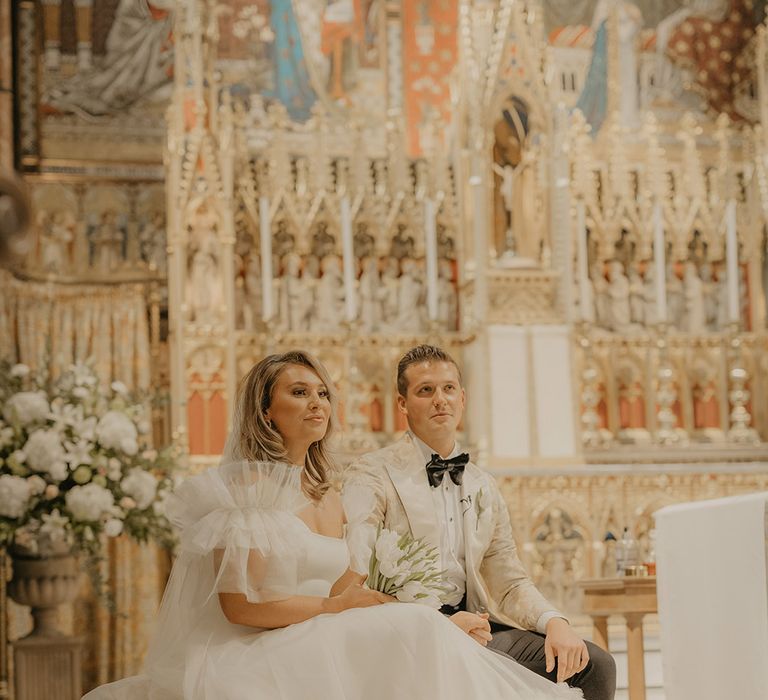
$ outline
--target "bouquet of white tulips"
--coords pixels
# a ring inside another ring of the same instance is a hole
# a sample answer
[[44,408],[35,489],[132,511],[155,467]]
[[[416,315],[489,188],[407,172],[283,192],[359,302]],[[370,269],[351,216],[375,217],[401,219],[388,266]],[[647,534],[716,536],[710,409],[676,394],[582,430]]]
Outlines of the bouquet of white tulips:
[[408,533],[402,535],[392,530],[379,528],[369,562],[367,587],[393,596],[402,602],[415,602],[437,608],[441,606],[440,595],[446,592],[446,588],[443,579],[444,572],[437,569],[439,552],[421,539],[416,539]]

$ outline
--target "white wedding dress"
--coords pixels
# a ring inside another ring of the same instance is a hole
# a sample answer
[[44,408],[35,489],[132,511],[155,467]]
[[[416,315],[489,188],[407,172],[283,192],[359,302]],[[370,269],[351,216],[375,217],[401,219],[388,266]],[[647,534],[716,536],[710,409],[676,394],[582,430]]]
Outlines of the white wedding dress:
[[456,699],[552,700],[582,698],[581,692],[545,680],[511,660],[479,645],[439,612],[420,604],[394,603],[321,615],[281,629],[263,630],[228,623],[219,606],[217,592],[241,592],[253,603],[279,599],[291,595],[328,596],[333,583],[346,571],[350,561],[345,541],[312,532],[296,513],[309,504],[300,489],[301,469],[275,463],[239,463],[213,469],[185,481],[173,496],[171,518],[182,531],[179,551],[160,609],[157,631],[148,653],[143,674],[94,689],[84,700],[302,700],[309,698],[328,700]]

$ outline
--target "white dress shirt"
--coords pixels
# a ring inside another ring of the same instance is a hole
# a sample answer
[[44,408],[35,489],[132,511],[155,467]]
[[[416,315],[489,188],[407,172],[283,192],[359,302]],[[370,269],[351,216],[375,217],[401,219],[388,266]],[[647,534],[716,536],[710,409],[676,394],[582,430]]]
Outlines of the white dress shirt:
[[[440,528],[440,568],[445,571],[444,579],[450,590],[440,597],[444,603],[450,605],[458,605],[464,597],[466,590],[466,574],[463,519],[460,489],[451,479],[448,473],[445,473],[440,487],[430,489],[434,508]],[[412,434],[414,441],[419,447],[424,457],[425,468],[435,452],[417,437]],[[460,453],[455,444],[453,449],[446,458],[454,457]]]
[[[440,531],[440,549],[441,569],[445,571],[444,580],[452,589],[441,597],[443,603],[450,605],[458,605],[466,594],[466,570],[462,504],[460,487],[454,484],[448,473],[445,473],[440,487],[430,489]],[[550,619],[557,617],[565,619],[561,613],[555,610],[543,612],[537,621],[536,631],[542,634],[546,634],[546,626]],[[423,455],[425,467],[435,452],[415,435],[410,434]],[[460,454],[459,448],[455,443],[452,452],[443,458],[448,459]]]

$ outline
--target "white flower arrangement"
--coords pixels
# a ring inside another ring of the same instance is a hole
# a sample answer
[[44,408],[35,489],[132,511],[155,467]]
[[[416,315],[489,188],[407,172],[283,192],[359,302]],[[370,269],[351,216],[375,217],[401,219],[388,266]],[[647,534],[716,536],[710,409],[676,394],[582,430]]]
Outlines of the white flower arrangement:
[[430,546],[421,539],[415,539],[408,533],[401,535],[395,531],[379,528],[370,558],[367,585],[371,589],[383,592],[393,596],[402,602],[414,602],[427,605],[436,609],[440,607],[442,602],[440,596],[447,591],[443,579],[444,572],[438,570],[437,565],[439,554],[436,548]]
[[144,404],[132,400],[123,382],[113,382],[109,388],[102,389],[92,368],[85,364],[75,364],[51,383],[24,365],[0,361],[0,544],[23,556],[44,556],[81,551],[93,562],[102,556],[103,535],[114,538],[124,532],[138,541],[154,539],[168,545],[173,542],[172,531],[162,506],[173,485],[171,473],[176,458],[173,448],[154,450],[144,443],[148,424]]

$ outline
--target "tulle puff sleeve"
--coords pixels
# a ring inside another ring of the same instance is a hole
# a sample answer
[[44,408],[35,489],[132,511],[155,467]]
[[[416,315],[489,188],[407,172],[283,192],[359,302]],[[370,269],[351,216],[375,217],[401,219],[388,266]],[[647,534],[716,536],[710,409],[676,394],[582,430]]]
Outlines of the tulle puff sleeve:
[[182,483],[168,505],[169,518],[180,533],[179,557],[190,558],[212,556],[212,565],[216,575],[214,587],[217,592],[243,593],[250,602],[260,602],[290,595],[295,591],[297,568],[300,564],[306,527],[294,514],[309,502],[301,491],[301,469],[280,463],[262,462],[238,462],[209,470]]
[[211,469],[183,481],[169,500],[167,513],[179,532],[180,543],[158,616],[156,631],[145,661],[145,671],[159,687],[178,694],[190,650],[203,648],[216,640],[231,637],[237,627],[225,619],[219,603],[218,593],[241,593],[252,603],[283,599],[295,594],[299,569],[305,558],[307,527],[295,514],[309,502],[301,490],[301,469],[284,464],[267,462],[237,462]]

